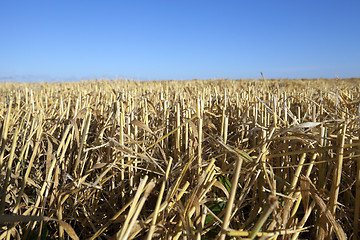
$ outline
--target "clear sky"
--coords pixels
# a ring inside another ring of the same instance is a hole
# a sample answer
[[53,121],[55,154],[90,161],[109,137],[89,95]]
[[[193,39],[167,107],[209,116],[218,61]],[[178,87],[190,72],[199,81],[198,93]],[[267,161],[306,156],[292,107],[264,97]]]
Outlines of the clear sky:
[[198,78],[261,78],[261,70],[267,78],[333,78],[360,77],[360,1],[306,0],[299,1],[251,0],[238,1],[184,0],[129,0],[125,1],[75,0],[0,0],[0,81],[12,80],[29,81],[70,80],[123,77],[138,80],[178,80]]

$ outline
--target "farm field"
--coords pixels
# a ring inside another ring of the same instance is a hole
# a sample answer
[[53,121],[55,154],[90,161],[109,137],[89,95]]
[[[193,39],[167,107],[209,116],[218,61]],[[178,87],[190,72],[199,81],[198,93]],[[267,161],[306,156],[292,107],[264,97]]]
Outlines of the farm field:
[[359,223],[360,203],[360,79],[264,80],[208,80],[141,82],[123,80],[109,81],[104,80],[58,83],[0,83],[0,170],[0,239],[235,239],[360,239]]

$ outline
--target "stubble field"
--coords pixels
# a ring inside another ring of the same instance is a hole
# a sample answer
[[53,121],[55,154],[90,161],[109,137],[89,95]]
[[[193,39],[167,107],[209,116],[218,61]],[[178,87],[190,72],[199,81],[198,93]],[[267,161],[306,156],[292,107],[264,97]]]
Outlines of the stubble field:
[[224,80],[143,82],[129,81],[89,81],[69,83],[0,83],[0,170],[0,239],[236,239],[359,239],[360,185],[360,79],[328,80],[263,80]]

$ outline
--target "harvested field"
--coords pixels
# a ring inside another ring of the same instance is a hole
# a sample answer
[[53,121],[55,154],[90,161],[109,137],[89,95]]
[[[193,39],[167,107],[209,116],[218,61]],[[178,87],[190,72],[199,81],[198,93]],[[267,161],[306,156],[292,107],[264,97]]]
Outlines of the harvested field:
[[0,83],[0,121],[1,125],[0,160],[0,239],[124,239],[311,239],[359,239],[360,185],[360,79],[330,80],[226,80],[145,82],[125,81],[90,81],[71,83]]

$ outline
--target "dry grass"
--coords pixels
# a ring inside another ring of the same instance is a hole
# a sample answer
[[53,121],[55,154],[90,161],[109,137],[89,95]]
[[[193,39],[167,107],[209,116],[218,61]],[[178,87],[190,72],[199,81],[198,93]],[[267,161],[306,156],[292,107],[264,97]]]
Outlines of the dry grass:
[[146,239],[236,239],[244,238],[277,239],[326,239],[359,239],[360,181],[360,126],[359,122],[360,100],[359,79],[334,80],[216,80],[175,82],[94,81],[73,83],[48,83],[38,84],[0,83],[0,121],[1,125],[0,160],[0,239]]

